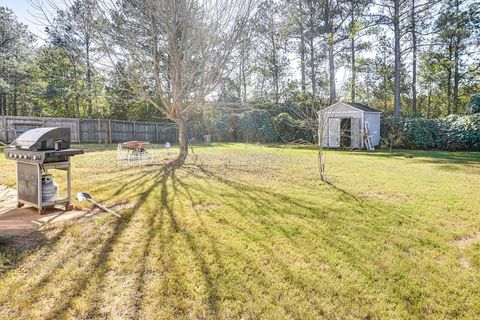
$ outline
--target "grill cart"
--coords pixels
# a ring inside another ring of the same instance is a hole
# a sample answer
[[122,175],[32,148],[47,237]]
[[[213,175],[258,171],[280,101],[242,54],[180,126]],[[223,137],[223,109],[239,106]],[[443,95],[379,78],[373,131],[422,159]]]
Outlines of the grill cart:
[[[79,154],[83,154],[85,151],[78,149],[70,149],[70,145],[71,137],[70,128],[56,127],[54,128],[38,128],[29,130],[22,134],[11,144],[4,151],[5,157],[11,160],[15,160],[17,164],[17,207],[21,207],[24,205],[32,206],[38,209],[39,214],[44,214],[46,208],[58,205],[64,205],[66,211],[70,211],[74,207],[70,204],[71,194],[71,168],[70,157]],[[53,176],[47,172],[52,169],[64,170],[67,172],[66,177],[66,197],[59,197],[58,186],[53,181]]]

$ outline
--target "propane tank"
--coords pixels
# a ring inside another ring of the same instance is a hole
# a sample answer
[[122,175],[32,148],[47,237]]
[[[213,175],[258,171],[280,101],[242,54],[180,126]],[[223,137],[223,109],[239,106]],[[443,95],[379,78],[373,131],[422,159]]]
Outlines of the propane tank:
[[59,193],[58,189],[58,185],[53,181],[53,178],[51,174],[43,174],[42,177],[42,202],[55,201],[58,197]]

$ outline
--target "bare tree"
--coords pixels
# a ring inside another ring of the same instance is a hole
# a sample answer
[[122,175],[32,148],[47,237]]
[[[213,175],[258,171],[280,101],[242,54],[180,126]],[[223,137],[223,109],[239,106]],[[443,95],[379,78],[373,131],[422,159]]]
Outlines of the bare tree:
[[[241,37],[244,28],[254,8],[254,0],[98,0],[96,9],[106,23],[96,24],[99,41],[108,58],[103,62],[114,68],[119,61],[127,61],[131,67],[128,74],[122,74],[123,70],[118,70],[139,96],[149,102],[160,112],[177,125],[180,150],[178,162],[183,163],[188,153],[187,120],[199,107],[203,106],[207,97],[214,92],[221,79],[234,68],[235,64],[231,60],[232,54]],[[44,0],[38,3],[44,13],[50,11],[45,9]],[[58,6],[58,2],[50,0],[47,4],[51,7]],[[64,0],[63,5],[69,5],[68,0]]]
[[213,92],[217,85],[234,66],[229,62],[233,52],[240,39],[245,25],[253,7],[252,0],[214,0],[208,1],[186,0],[125,0],[119,5],[110,2],[103,5],[105,12],[109,11],[114,13],[109,17],[114,24],[110,36],[111,42],[106,40],[108,52],[112,60],[123,59],[129,60],[137,66],[133,74],[127,75],[140,94],[166,116],[177,124],[180,149],[179,160],[183,161],[188,154],[187,119],[203,104],[206,97]]

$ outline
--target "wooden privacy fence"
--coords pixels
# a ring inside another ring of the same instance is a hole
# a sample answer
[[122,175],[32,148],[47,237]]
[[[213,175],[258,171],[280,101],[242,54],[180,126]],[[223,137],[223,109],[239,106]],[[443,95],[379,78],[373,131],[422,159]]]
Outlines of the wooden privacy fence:
[[36,117],[10,116],[0,116],[0,141],[7,143],[14,141],[18,135],[30,129],[38,127],[69,127],[71,130],[71,141],[77,143],[108,143],[138,140],[162,143],[169,141],[172,142],[177,142],[177,130],[175,124],[163,123],[126,121],[106,119],[90,119],[82,120],[74,118],[58,118]]

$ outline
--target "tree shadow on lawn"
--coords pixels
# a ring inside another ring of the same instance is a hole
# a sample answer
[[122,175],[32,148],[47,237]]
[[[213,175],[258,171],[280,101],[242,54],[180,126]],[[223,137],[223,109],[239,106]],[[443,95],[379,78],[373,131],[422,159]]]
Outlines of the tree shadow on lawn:
[[53,245],[63,234],[64,230],[56,231],[51,237],[47,237],[43,231],[35,230],[26,230],[28,231],[18,232],[14,235],[4,235],[0,236],[0,253],[2,253],[5,260],[0,261],[0,275],[14,269],[28,256],[35,253],[42,248],[46,249],[48,251],[52,250]]
[[[345,260],[368,279],[372,279],[374,275],[372,271],[363,267],[357,262],[367,260],[376,252],[367,253],[354,250],[354,242],[363,241],[382,241],[389,232],[390,224],[359,224],[354,227],[363,230],[349,241],[334,235],[338,232],[346,232],[353,221],[369,220],[383,214],[396,221],[404,221],[410,218],[377,207],[337,187],[329,186],[346,198],[345,207],[333,208],[320,207],[287,195],[249,184],[230,180],[202,165],[192,164],[180,168],[195,178],[201,179],[213,187],[207,189],[190,184],[180,178],[176,173],[177,168],[167,166],[140,173],[125,182],[121,176],[111,182],[114,186],[119,179],[125,183],[114,191],[112,195],[119,195],[136,190],[140,190],[135,207],[127,211],[121,219],[115,221],[110,235],[102,241],[101,245],[90,261],[84,261],[88,266],[82,276],[70,279],[72,283],[59,303],[53,305],[49,315],[53,316],[64,315],[73,307],[75,299],[87,293],[92,278],[100,281],[101,285],[93,290],[93,295],[86,297],[93,307],[89,315],[93,317],[100,315],[101,300],[109,267],[107,263],[118,241],[129,227],[133,217],[151,196],[158,192],[161,203],[159,210],[142,211],[147,215],[143,227],[147,236],[142,246],[142,255],[138,272],[135,290],[138,294],[133,302],[134,310],[133,318],[141,318],[142,303],[145,292],[147,261],[156,236],[160,242],[160,247],[165,248],[175,234],[181,234],[194,258],[205,282],[207,298],[206,302],[210,318],[218,318],[222,299],[217,278],[223,273],[224,267],[217,239],[209,232],[200,212],[195,207],[196,199],[219,188],[232,190],[231,195],[221,194],[221,203],[228,206],[244,218],[264,227],[262,231],[267,239],[275,233],[275,227],[287,238],[295,244],[296,238],[278,222],[278,218],[294,217],[303,222],[297,225],[325,242],[331,249],[340,252]],[[207,237],[214,259],[213,263],[207,261],[197,234],[191,231],[177,216],[173,204],[176,198],[182,195],[186,197],[196,213],[201,233]],[[300,289],[320,294],[322,290],[297,275],[277,254],[274,248],[266,242],[257,242],[260,248],[273,258],[282,270],[284,279]],[[38,282],[31,287],[29,292],[37,292],[49,283],[55,273],[71,255],[66,255],[40,277]],[[245,208],[235,202],[234,195],[244,197],[257,206],[259,210],[254,213],[245,212]],[[252,232],[219,216],[218,222],[251,238]],[[336,222],[342,224],[339,230],[333,229],[324,235],[315,228],[315,223],[327,224]],[[339,219],[344,209],[355,212],[358,216],[352,221]],[[171,227],[170,232],[163,229],[166,217]],[[376,212],[374,216],[361,216],[369,210]],[[48,244],[53,251],[56,239]],[[265,277],[269,276],[259,269],[257,269]],[[178,286],[182,285],[178,277]]]
[[[75,292],[53,309],[50,315],[61,315],[68,311],[73,305],[75,298],[80,297],[88,287],[90,279],[99,279],[104,287],[108,268],[106,264],[118,240],[129,226],[133,216],[154,192],[160,188],[161,207],[159,211],[153,211],[147,212],[148,216],[145,221],[144,226],[147,236],[142,250],[143,256],[136,283],[138,294],[133,304],[135,306],[132,318],[142,318],[140,311],[144,294],[146,265],[153,241],[162,227],[165,214],[169,219],[172,234],[180,233],[186,241],[203,275],[207,290],[210,315],[214,317],[218,317],[218,306],[219,298],[216,286],[212,277],[209,265],[206,261],[193,235],[177,219],[171,202],[168,198],[170,191],[167,185],[168,180],[172,179],[174,198],[176,190],[175,183],[178,180],[175,175],[176,167],[172,166],[166,166],[152,174],[145,173],[141,175],[142,179],[132,179],[130,185],[120,187],[114,194],[125,192],[129,189],[138,188],[145,183],[149,184],[148,188],[142,192],[134,208],[115,223],[111,236],[104,240],[101,248],[89,264],[88,273],[82,275],[82,277],[68,292]],[[93,296],[88,299],[95,307],[91,312],[90,316],[99,315],[100,295],[103,291],[102,288],[96,288]],[[163,248],[172,235],[164,234],[161,239]],[[217,253],[216,259],[220,258]]]
[[[370,203],[332,184],[328,186],[339,193],[339,197],[346,200],[346,208],[332,208],[318,207],[313,204],[300,201],[294,197],[286,195],[252,185],[230,180],[209,170],[201,165],[194,169],[199,169],[203,176],[192,170],[188,171],[198,179],[212,179],[232,189],[237,193],[254,203],[260,208],[264,208],[263,213],[265,217],[255,217],[256,214],[249,214],[245,212],[245,207],[235,204],[236,196],[229,196],[233,199],[223,199],[222,204],[226,205],[233,209],[240,215],[254,224],[264,225],[265,240],[274,235],[276,231],[271,231],[272,227],[279,229],[287,239],[296,245],[296,239],[285,230],[281,223],[272,219],[275,215],[288,220],[289,216],[304,221],[299,227],[306,230],[314,236],[322,240],[334,251],[340,254],[345,261],[349,263],[351,268],[364,276],[366,282],[378,280],[378,269],[370,269],[366,266],[375,265],[375,259],[381,255],[377,248],[369,252],[357,250],[359,243],[384,243],[391,232],[392,223],[401,225],[405,223],[416,223],[417,219],[399,212],[393,212],[388,208],[380,208],[375,204]],[[291,269],[289,265],[283,262],[274,248],[261,240],[254,242],[271,256],[276,263],[281,266],[284,279],[287,283],[292,283],[299,289],[303,291],[307,290],[313,293],[322,294],[322,288],[315,288],[311,282],[303,279]],[[221,217],[216,221],[234,229],[248,238],[255,239],[253,232],[234,223],[229,223],[225,218]],[[195,202],[191,193],[195,192],[199,197],[206,190],[183,182],[179,182],[193,206]],[[349,231],[349,224],[355,221],[332,218],[334,216],[351,213],[351,211],[355,212],[360,223],[355,225],[353,229]],[[323,224],[330,224],[341,223],[345,229],[331,229],[325,233],[317,230],[314,225],[319,222]],[[340,236],[342,232],[347,232],[355,230],[358,237],[353,236],[349,241]],[[380,216],[387,217],[392,220],[384,224],[375,224],[375,219]],[[208,192],[212,192],[215,188],[208,188]],[[197,212],[197,216],[201,219],[201,214]],[[363,223],[368,219],[371,223]],[[263,275],[268,278],[268,273]]]
[[[166,165],[161,167],[156,167],[152,170],[143,171],[126,181],[120,176],[112,181],[113,186],[118,182],[122,182],[121,186],[114,191],[112,195],[116,196],[136,190],[141,190],[146,186],[146,190],[141,191],[137,194],[138,198],[134,207],[115,223],[111,236],[107,238],[96,257],[90,264],[91,273],[85,274],[73,291],[76,293],[54,310],[53,314],[61,314],[66,312],[73,306],[73,302],[76,297],[80,297],[88,287],[90,279],[98,279],[103,286],[105,286],[106,275],[108,271],[107,263],[115,246],[122,235],[128,228],[134,216],[156,190],[160,184],[162,195],[162,208],[159,212],[153,211],[147,212],[148,215],[143,226],[146,231],[147,237],[142,252],[143,260],[140,268],[136,291],[140,293],[133,303],[137,313],[141,303],[143,292],[143,288],[145,284],[144,277],[146,269],[146,259],[149,254],[152,242],[155,237],[155,231],[161,229],[163,222],[164,208],[169,208],[164,191],[166,182],[169,176],[173,175],[176,169],[175,165]],[[102,287],[95,289],[93,296],[87,298],[94,307],[91,312],[91,317],[99,314],[100,296],[103,292]],[[137,314],[134,318],[140,318]]]
[[[119,219],[114,222],[114,226],[110,236],[104,241],[101,247],[92,260],[88,262],[90,265],[89,272],[83,273],[81,278],[77,280],[67,292],[61,304],[53,306],[49,316],[58,315],[64,311],[67,310],[74,298],[80,295],[85,288],[91,276],[95,273],[105,270],[104,266],[115,243],[124,230],[128,225],[132,217],[148,197],[154,188],[153,183],[146,191],[142,192],[134,208],[129,210]],[[32,304],[43,297],[35,297],[44,287],[48,286],[55,275],[68,261],[83,253],[84,249],[78,249],[74,250],[63,250],[67,252],[62,256],[49,268],[40,268],[34,265],[35,272],[38,276],[26,291],[29,295],[22,297],[22,300],[27,301],[32,298]],[[50,253],[54,253],[57,244],[68,231],[69,226],[63,226],[55,236],[37,248],[45,250],[40,259],[36,261],[38,266],[46,262],[50,257]],[[141,179],[133,179],[120,188],[130,185],[139,187],[151,177],[160,174],[151,172],[141,176]],[[15,279],[18,284],[21,285],[21,279],[29,276],[28,270],[19,279]],[[13,291],[17,289],[12,285],[8,290],[7,295],[11,295]],[[22,261],[24,261],[36,251],[33,251],[23,257]],[[8,272],[15,272],[14,268]]]

